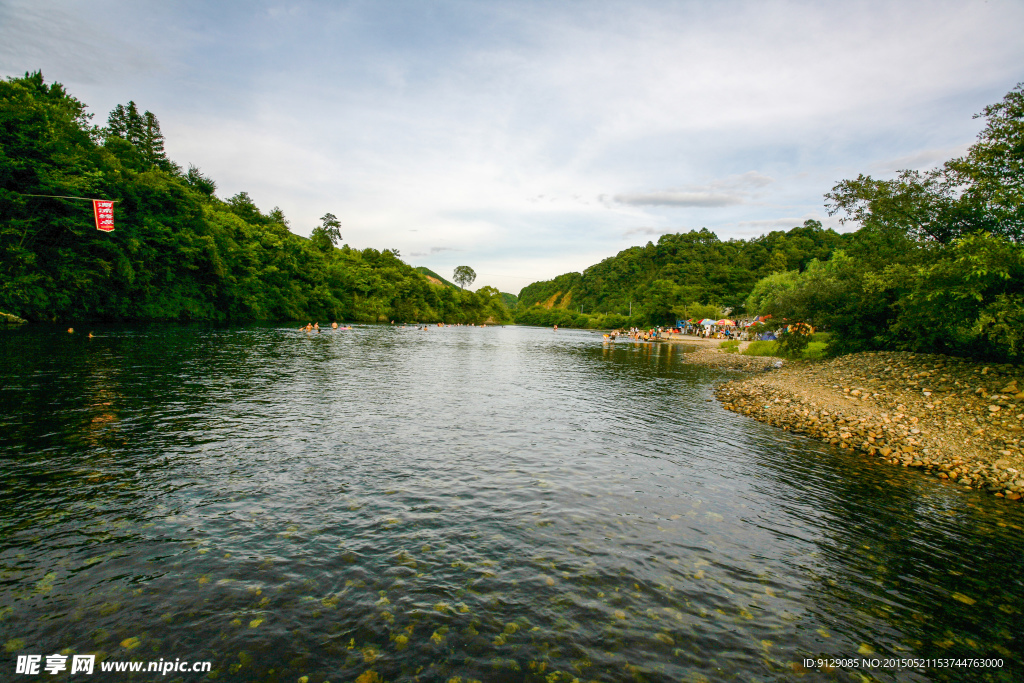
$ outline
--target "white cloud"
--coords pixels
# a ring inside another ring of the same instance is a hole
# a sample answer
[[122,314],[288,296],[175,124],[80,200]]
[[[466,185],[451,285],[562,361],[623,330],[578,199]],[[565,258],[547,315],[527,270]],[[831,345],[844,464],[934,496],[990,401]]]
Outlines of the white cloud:
[[775,181],[771,178],[753,170],[743,174],[712,181],[704,185],[697,185],[685,187],[679,190],[671,190],[642,193],[627,193],[615,195],[614,200],[619,203],[637,206],[702,207],[725,207],[744,203],[756,194],[752,191],[767,186]]
[[743,237],[751,237],[761,235],[771,231],[780,230],[786,231],[795,227],[802,227],[807,220],[814,220],[820,222],[825,229],[831,229],[841,232],[847,232],[855,228],[851,226],[843,226],[836,217],[811,212],[798,217],[788,217],[773,219],[739,221],[721,226],[727,231]]
[[123,79],[166,72],[166,60],[147,43],[129,35],[121,35],[104,20],[88,12],[67,11],[67,7],[53,8],[42,2],[27,2],[23,0],[11,0],[0,4],[0,72],[18,76],[27,71],[42,70],[44,77],[66,83],[81,83],[98,84],[110,78]]
[[683,192],[664,191],[641,194],[623,194],[615,196],[615,201],[625,204],[644,206],[711,207],[723,207],[742,203],[743,199],[739,195],[716,194],[705,192]]
[[959,157],[965,154],[972,143],[965,143],[958,145],[937,149],[925,149],[903,157],[879,162],[873,165],[876,173],[893,173],[903,170],[918,170],[922,171],[941,166],[945,161]]
[[632,235],[640,235],[653,236],[666,234],[679,231],[671,228],[638,227],[636,228],[629,229],[622,233],[625,238]]

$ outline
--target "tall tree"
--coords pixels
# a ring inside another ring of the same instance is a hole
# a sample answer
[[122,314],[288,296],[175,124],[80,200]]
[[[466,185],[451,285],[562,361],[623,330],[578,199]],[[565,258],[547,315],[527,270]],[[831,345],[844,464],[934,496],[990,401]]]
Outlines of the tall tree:
[[321,219],[321,225],[314,228],[311,234],[311,240],[313,244],[323,251],[328,251],[342,241],[342,236],[340,232],[341,223],[333,213],[326,213]]
[[943,166],[929,171],[903,170],[893,180],[880,180],[864,175],[840,182],[825,196],[830,214],[842,213],[841,220],[859,223],[865,230],[907,238],[913,241],[947,244],[978,231],[1006,237],[1017,243],[1024,243],[1024,82],[1009,92],[1001,102],[986,107],[978,117],[986,118],[986,125],[965,156],[946,162]]
[[454,269],[453,279],[463,290],[474,282],[476,278],[476,273],[470,266],[459,266]]
[[187,173],[185,174],[184,179],[192,188],[209,197],[213,197],[217,187],[215,181],[203,174],[198,167],[194,165],[190,165]]
[[130,143],[148,163],[169,171],[176,170],[167,157],[164,148],[164,141],[159,122],[155,115],[148,110],[141,115],[135,102],[130,100],[127,105],[118,105],[110,113],[105,131],[107,138],[114,137],[122,139]]
[[142,134],[144,126],[144,121],[133,100],[126,105],[119,104],[109,113],[106,131],[107,136],[119,137],[138,147],[142,141]]
[[1018,83],[1000,102],[986,107],[974,118],[985,117],[986,125],[965,156],[947,162],[943,168],[949,183],[962,193],[960,197],[964,214],[975,223],[975,229],[1005,236],[1018,243],[1024,243],[1024,83]]
[[141,136],[141,143],[140,147],[147,160],[156,165],[160,165],[165,164],[168,160],[164,148],[164,137],[161,132],[159,123],[156,117],[149,111],[145,111],[143,118],[143,124]]

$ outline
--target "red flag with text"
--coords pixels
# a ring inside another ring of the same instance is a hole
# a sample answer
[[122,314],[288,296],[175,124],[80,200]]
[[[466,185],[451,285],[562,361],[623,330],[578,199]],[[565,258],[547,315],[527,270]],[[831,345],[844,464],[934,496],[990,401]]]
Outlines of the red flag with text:
[[110,232],[114,230],[114,201],[93,200],[94,214],[95,216],[96,228],[101,231]]

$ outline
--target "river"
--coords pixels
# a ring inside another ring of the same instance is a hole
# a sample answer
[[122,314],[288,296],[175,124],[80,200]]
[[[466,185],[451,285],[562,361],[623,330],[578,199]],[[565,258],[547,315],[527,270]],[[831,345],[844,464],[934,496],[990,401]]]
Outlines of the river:
[[[727,412],[712,399],[713,384],[736,374],[690,365],[679,345],[605,342],[594,332],[507,327],[412,328],[371,326],[312,334],[275,326],[209,327],[153,325],[92,327],[93,334],[27,326],[0,331],[0,680],[14,679],[18,655],[94,654],[98,673],[67,680],[208,680],[205,673],[98,674],[102,661],[209,661],[214,680],[271,682],[482,681],[1024,681],[1024,506],[962,489]],[[833,672],[810,659],[843,660]],[[896,664],[912,658],[947,661]]]

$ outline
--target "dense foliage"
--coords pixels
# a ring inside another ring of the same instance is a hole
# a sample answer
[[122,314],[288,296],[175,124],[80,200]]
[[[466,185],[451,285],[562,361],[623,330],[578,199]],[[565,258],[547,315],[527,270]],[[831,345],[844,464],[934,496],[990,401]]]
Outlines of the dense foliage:
[[680,318],[721,316],[727,311],[733,315],[743,311],[744,302],[760,278],[792,269],[799,272],[815,259],[825,259],[836,249],[845,245],[849,237],[822,228],[819,221],[807,220],[804,225],[785,232],[778,230],[754,239],[723,241],[706,229],[680,234],[665,234],[655,243],[630,248],[589,268],[582,273],[567,273],[549,281],[532,283],[520,292],[516,320],[525,324],[601,327],[672,325]]
[[774,320],[803,321],[832,332],[828,345],[831,353],[877,349],[898,349],[945,353],[1016,362],[1024,358],[1024,85],[1018,85],[999,103],[984,109],[986,125],[966,155],[925,173],[902,171],[895,180],[878,180],[865,176],[839,183],[827,196],[830,210],[861,226],[846,249],[836,251],[829,260],[812,262],[804,271],[777,275],[759,282],[747,303],[761,312],[774,314]]
[[[291,233],[280,209],[262,213],[245,192],[224,201],[215,197],[216,184],[193,167],[186,172],[165,157],[158,119],[150,112],[140,113],[133,102],[115,108],[104,127],[93,125],[84,105],[58,84],[45,84],[40,72],[0,82],[0,309],[30,320],[307,320],[484,322],[509,318],[502,296],[490,287],[466,293],[433,284],[400,259],[397,250],[353,249],[341,244],[341,224],[333,214],[326,214],[309,239]],[[116,199],[116,230],[110,234],[96,231],[89,202],[30,196],[34,194]]]

